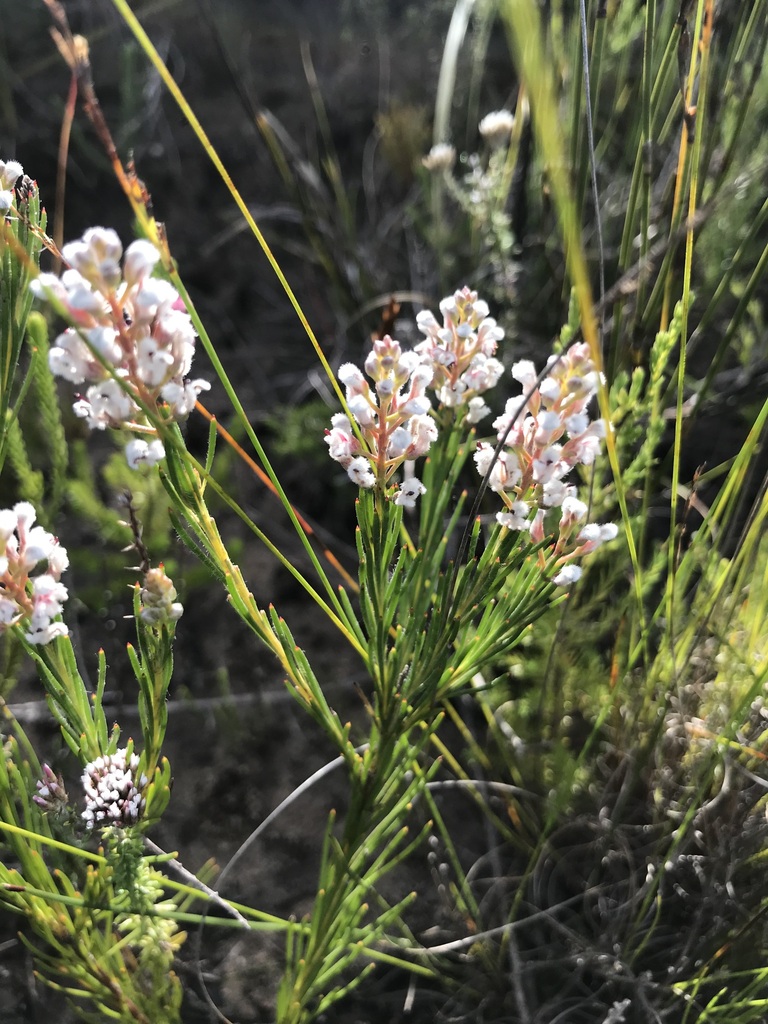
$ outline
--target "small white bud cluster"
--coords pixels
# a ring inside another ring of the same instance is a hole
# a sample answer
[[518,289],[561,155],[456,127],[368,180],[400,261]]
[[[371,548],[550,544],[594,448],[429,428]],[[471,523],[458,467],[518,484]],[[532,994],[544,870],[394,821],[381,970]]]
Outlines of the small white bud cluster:
[[[424,393],[432,378],[432,370],[423,365],[416,352],[403,352],[399,343],[388,335],[373,343],[373,348],[365,362],[365,373],[373,382],[373,388],[358,367],[348,362],[340,367],[337,377],[345,387],[348,407],[358,426],[363,440],[362,444],[356,435],[347,416],[341,412],[332,418],[332,428],[325,437],[331,457],[345,468],[351,480],[361,488],[384,487],[400,464],[424,456],[437,436],[437,428],[429,413],[431,403]],[[426,491],[417,479],[412,477],[401,486],[394,499],[396,504],[413,509],[417,497]]]
[[478,472],[485,477],[490,468],[489,487],[500,495],[506,507],[496,518],[504,528],[529,532],[534,543],[545,538],[545,519],[552,509],[559,508],[558,538],[553,552],[560,570],[553,581],[565,587],[580,578],[581,570],[568,562],[595,549],[618,535],[617,525],[585,523],[589,507],[577,498],[577,487],[565,479],[577,465],[591,466],[599,452],[607,429],[602,419],[591,420],[588,407],[598,388],[601,378],[591,358],[589,345],[582,343],[572,346],[562,357],[550,356],[551,372],[537,385],[537,373],[533,362],[522,360],[512,366],[512,375],[522,386],[523,394],[508,400],[503,414],[494,421],[498,440],[504,439],[504,448],[494,461],[494,444],[480,442],[474,457]]
[[510,139],[515,123],[514,115],[508,110],[504,109],[488,113],[483,117],[479,124],[479,131],[482,137],[494,148],[500,147],[506,144]]
[[139,819],[146,803],[141,792],[147,781],[145,775],[136,780],[139,758],[135,753],[129,755],[126,747],[110,755],[102,755],[86,765],[82,777],[86,808],[82,814],[83,819],[89,828],[112,826],[123,827],[135,824]]
[[0,161],[0,216],[8,212],[13,205],[15,198],[13,189],[17,180],[23,173],[23,168],[21,164],[13,160],[8,161]]
[[414,348],[424,364],[431,367],[433,372],[432,386],[437,392],[440,403],[448,407],[466,406],[468,410],[466,420],[470,423],[476,423],[490,412],[480,395],[497,384],[503,373],[503,365],[494,356],[498,342],[504,338],[504,331],[490,315],[487,303],[478,297],[477,293],[466,287],[441,301],[440,305],[443,321],[442,326],[431,311],[425,310],[416,315],[417,328],[427,337]]
[[159,567],[149,569],[144,576],[144,582],[141,592],[141,602],[140,617],[147,625],[159,625],[178,621],[183,613],[183,607],[180,602],[176,602],[177,592],[171,579],[166,574],[164,568],[161,564]]
[[430,173],[437,174],[449,171],[453,168],[456,160],[456,151],[454,147],[448,143],[438,143],[433,145],[428,154],[422,158],[422,164]]
[[[40,526],[33,526],[36,516],[34,507],[28,502],[20,502],[11,509],[0,510],[0,610],[0,632],[23,621],[27,629],[25,636],[29,643],[43,645],[48,643],[56,637],[69,635],[67,626],[59,620],[69,591],[60,583],[60,576],[69,564],[67,553],[55,537]],[[44,571],[35,576],[29,575],[41,563],[45,563]]]
[[126,457],[132,469],[141,464],[153,465],[165,456],[164,449],[135,399],[154,409],[168,422],[185,418],[193,408],[200,392],[209,388],[207,381],[187,379],[194,353],[196,332],[177,292],[169,282],[151,276],[160,256],[155,246],[146,240],[135,240],[124,253],[120,239],[112,229],[97,227],[88,229],[80,240],[64,245],[61,253],[69,267],[60,277],[43,272],[30,286],[37,298],[56,298],[65,308],[74,325],[57,336],[48,356],[52,373],[75,384],[89,383],[86,394],[76,400],[72,408],[92,429],[123,428],[141,434],[126,445]]

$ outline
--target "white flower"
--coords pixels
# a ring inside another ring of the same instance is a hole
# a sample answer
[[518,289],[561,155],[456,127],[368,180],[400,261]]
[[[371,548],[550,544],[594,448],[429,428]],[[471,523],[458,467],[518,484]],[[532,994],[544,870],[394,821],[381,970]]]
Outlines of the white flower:
[[0,544],[4,547],[16,529],[18,518],[15,512],[11,509],[4,509],[0,511]]
[[113,229],[98,227],[87,229],[80,240],[62,246],[62,257],[84,278],[97,289],[105,288],[114,288],[120,280],[120,261],[122,254],[122,245],[118,235]]
[[403,457],[412,442],[412,436],[409,430],[404,427],[398,427],[390,436],[387,451],[387,458],[394,459]]
[[346,466],[353,457],[358,448],[358,442],[353,433],[349,419],[344,413],[337,413],[331,419],[332,429],[326,432],[325,441],[329,447],[329,454],[336,461]]
[[0,189],[5,190],[9,190],[13,188],[17,180],[23,173],[23,167],[18,161],[12,160],[7,161],[0,161]]
[[68,595],[68,589],[50,575],[45,574],[32,578],[32,593],[33,609],[30,621],[31,632],[44,631],[51,625],[51,620],[62,613],[63,605]]
[[449,408],[453,408],[462,404],[464,394],[467,390],[467,384],[460,379],[455,382],[446,384],[441,387],[439,391],[438,396],[440,403]]
[[515,120],[514,115],[505,108],[485,115],[479,125],[479,133],[493,146],[499,146],[508,141],[514,128]]
[[113,327],[98,326],[84,330],[85,336],[93,349],[107,361],[118,366],[122,358],[122,350],[118,342],[117,334]]
[[604,543],[614,540],[618,534],[618,526],[613,523],[600,524],[592,523],[584,526],[577,538],[577,542],[582,545],[584,554],[595,550]]
[[[26,638],[31,644],[46,644],[57,636],[65,636],[68,632],[65,623],[52,621],[61,614],[68,595],[67,589],[59,582],[61,574],[68,565],[67,553],[58,543],[57,539],[41,526],[35,526],[36,512],[30,502],[19,502],[11,509],[0,510],[0,541],[5,552],[0,558],[0,627],[7,627],[21,622],[27,627]],[[46,564],[47,570],[36,576],[29,575],[41,562]]]
[[523,501],[518,501],[513,503],[512,507],[508,510],[496,514],[496,518],[500,525],[506,528],[518,531],[528,531],[531,527],[531,523],[527,520],[530,510],[529,504]]
[[483,397],[476,396],[468,401],[468,413],[466,419],[468,423],[473,424],[477,423],[491,412],[490,407],[485,403]]
[[560,461],[562,446],[555,444],[544,450],[540,453],[538,458],[533,460],[533,476],[536,481],[543,484],[548,482],[552,479],[562,477],[570,467]]
[[561,506],[562,515],[559,526],[561,530],[567,529],[573,524],[582,521],[586,516],[588,512],[588,508],[587,504],[575,497],[569,496],[564,499]]
[[539,445],[545,445],[549,443],[549,439],[555,434],[563,429],[563,423],[561,417],[556,411],[548,410],[541,410],[536,418],[536,432],[534,436],[535,442]]
[[179,295],[169,282],[154,278],[145,278],[134,295],[134,314],[136,322],[142,324],[150,324],[161,312],[166,313],[170,311],[174,303],[179,299]]
[[170,381],[161,388],[160,395],[168,404],[174,419],[178,420],[186,418],[195,407],[199,394],[203,391],[210,390],[210,383],[203,379],[196,379],[179,382],[175,380]]
[[128,464],[131,469],[136,469],[141,465],[153,466],[165,457],[165,451],[162,442],[158,439],[153,440],[149,443],[140,438],[134,438],[125,446],[125,453]]
[[34,568],[38,562],[49,559],[55,544],[55,538],[40,526],[35,526],[27,534],[23,560],[22,563],[26,569]]
[[53,374],[76,384],[82,383],[90,376],[93,360],[87,346],[73,330],[69,329],[56,338],[54,345],[50,348],[48,357],[50,370]]
[[578,581],[583,573],[580,567],[570,564],[566,564],[560,570],[554,578],[552,582],[561,587],[567,587]]
[[561,389],[560,383],[552,377],[547,377],[539,384],[539,391],[543,400],[547,404],[554,403],[560,397]]
[[347,390],[347,400],[358,394],[367,394],[369,387],[362,373],[358,367],[351,363],[345,363],[340,366],[337,375],[340,382],[344,385]]
[[34,645],[45,645],[59,637],[65,637],[69,635],[69,630],[66,624],[60,621],[47,622],[34,627],[25,634],[25,639],[30,643]]
[[149,276],[160,258],[160,254],[155,246],[147,240],[140,239],[131,243],[126,250],[123,265],[123,277],[129,286],[136,284],[141,278]]
[[408,458],[413,460],[426,454],[433,442],[437,439],[438,433],[437,426],[431,416],[427,415],[412,416],[408,423],[408,428],[412,437]]
[[371,488],[376,484],[376,479],[371,469],[369,461],[363,456],[357,456],[351,460],[347,467],[347,472],[352,482],[363,488]]
[[172,373],[174,361],[172,353],[161,347],[155,337],[147,336],[138,340],[136,347],[136,360],[138,377],[150,387],[161,387]]
[[31,503],[23,501],[13,505],[13,512],[16,517],[19,530],[28,530],[37,519],[36,511]]
[[418,497],[426,493],[426,488],[415,476],[403,481],[394,500],[396,504],[408,509],[414,509]]
[[104,430],[107,426],[117,426],[124,422],[132,419],[137,407],[115,379],[109,378],[101,383],[89,387],[86,393],[87,404],[90,408],[90,413],[84,417],[88,419],[90,427]]
[[543,493],[542,502],[544,506],[548,508],[561,506],[563,502],[567,497],[571,496],[575,497],[576,491],[575,485],[567,484],[563,479],[554,479],[547,482],[543,485]]
[[433,145],[429,152],[422,160],[423,166],[429,171],[433,173],[437,173],[450,170],[454,165],[456,158],[456,151],[454,147],[447,143],[438,143]]
[[18,605],[13,601],[0,595],[0,625],[6,626],[12,624],[21,615],[21,611]]
[[357,422],[362,427],[374,427],[376,420],[376,413],[369,398],[365,394],[359,393],[348,400],[348,408]]

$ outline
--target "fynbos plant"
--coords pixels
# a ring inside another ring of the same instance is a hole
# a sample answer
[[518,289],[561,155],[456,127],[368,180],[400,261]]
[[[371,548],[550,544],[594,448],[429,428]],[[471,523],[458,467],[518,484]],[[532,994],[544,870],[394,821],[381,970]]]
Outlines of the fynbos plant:
[[[764,1006],[759,965],[730,973],[730,951],[764,911],[724,905],[722,920],[700,903],[691,928],[705,950],[698,958],[686,947],[658,968],[685,903],[686,865],[695,864],[727,894],[737,891],[705,840],[743,773],[729,819],[752,836],[745,863],[766,889],[757,843],[765,656],[754,636],[767,588],[750,586],[749,559],[765,566],[765,499],[756,510],[732,563],[712,543],[719,524],[728,520],[768,413],[767,403],[702,527],[685,547],[676,529],[680,441],[675,441],[671,536],[657,546],[645,532],[669,396],[677,374],[676,426],[682,423],[697,178],[680,143],[680,183],[688,180],[692,196],[681,287],[668,257],[645,305],[645,280],[639,286],[637,322],[661,309],[647,369],[617,372],[618,345],[603,360],[575,209],[584,200],[585,164],[572,202],[550,71],[533,6],[521,0],[505,9],[521,80],[517,119],[502,109],[479,123],[488,151],[454,179],[456,149],[442,142],[429,153],[437,263],[449,267],[441,194],[446,188],[469,218],[471,252],[490,256],[497,286],[513,241],[507,202],[518,157],[528,174],[533,132],[562,223],[573,301],[559,344],[542,369],[519,355],[477,290],[465,285],[415,315],[413,348],[382,332],[361,363],[332,368],[305,320],[303,324],[340,404],[323,438],[356,510],[356,570],[350,573],[326,548],[319,554],[305,518],[294,508],[187,292],[141,185],[120,163],[98,107],[83,46],[71,36],[58,6],[59,43],[129,199],[142,237],[125,247],[110,227],[95,227],[62,248],[63,273],[37,273],[40,248],[51,248],[35,190],[14,160],[0,165],[2,234],[3,444],[18,472],[26,454],[17,421],[26,388],[56,376],[77,388],[73,409],[92,431],[116,430],[131,468],[150,475],[166,496],[177,535],[227,594],[230,608],[276,661],[290,695],[333,745],[336,766],[346,774],[346,810],[327,819],[314,897],[302,921],[229,902],[155,846],[150,835],[171,799],[166,737],[176,629],[183,611],[173,579],[152,562],[132,512],[133,546],[141,558],[132,599],[136,642],[127,649],[141,728],[135,741],[106,719],[107,662],[101,651],[93,686],[80,670],[67,626],[66,552],[28,499],[0,511],[0,626],[33,664],[75,766],[43,763],[5,704],[0,779],[0,902],[26,920],[25,938],[43,978],[69,996],[82,1019],[173,1024],[181,1015],[182,985],[171,968],[191,925],[276,933],[283,939],[284,965],[273,1003],[278,1024],[308,1024],[361,984],[378,961],[430,983],[453,984],[438,955],[472,949],[456,991],[481,1004],[500,977],[511,981],[502,1001],[508,1019],[563,1018],[570,1009],[619,1024],[634,1007],[684,1008],[685,1019],[715,1020],[722,991],[734,992],[740,1020]],[[332,645],[345,644],[359,669],[362,719],[352,726],[333,703],[327,669],[316,668],[276,606],[258,599],[234,553],[230,512],[287,570],[322,614]],[[430,949],[411,933],[407,915],[415,894],[388,901],[382,881],[427,839],[441,890],[462,937]],[[440,787],[454,782],[469,792],[483,819],[503,899],[482,900],[439,805]],[[281,501],[306,560],[301,564],[240,506],[216,452],[223,437]],[[656,5],[647,4],[641,134],[650,132],[667,89],[672,49],[654,52]],[[239,441],[200,405],[208,382],[190,377],[195,348],[202,348],[231,406]],[[224,167],[126,4],[112,0],[159,70],[222,175]],[[32,294],[63,327],[49,350],[27,326]],[[727,711],[712,706],[724,682],[707,634],[727,643],[734,675]],[[198,412],[210,422],[206,454],[190,451],[181,427]],[[706,92],[712,5],[700,0],[697,15]],[[297,302],[239,194],[231,190],[297,310]],[[456,708],[468,694],[489,742],[478,739]],[[592,719],[581,738],[561,727],[581,703]],[[683,90],[685,131],[695,123],[693,71]],[[457,756],[440,728],[447,715],[470,753]],[[645,182],[641,250],[648,260],[650,189]],[[553,20],[552,52],[563,57],[563,19]],[[522,666],[536,681],[506,700]],[[16,379],[26,338],[34,374]],[[548,975],[541,948],[555,951],[561,974]],[[624,290],[618,289],[613,334],[619,339]],[[453,25],[466,27],[470,5],[459,3]],[[677,191],[669,250],[681,226]],[[681,74],[687,12],[680,10]],[[601,35],[596,27],[593,60],[599,70]],[[614,839],[626,858],[616,870]],[[576,681],[586,660],[593,677]]]

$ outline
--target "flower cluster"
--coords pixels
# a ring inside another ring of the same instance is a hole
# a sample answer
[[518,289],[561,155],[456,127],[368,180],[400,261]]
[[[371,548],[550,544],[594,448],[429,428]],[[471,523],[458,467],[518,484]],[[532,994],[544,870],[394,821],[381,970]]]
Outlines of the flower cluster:
[[187,380],[195,348],[195,331],[178,294],[169,282],[151,276],[160,256],[155,246],[146,240],[135,240],[124,253],[119,237],[112,229],[97,227],[88,229],[80,240],[64,245],[61,253],[69,267],[60,277],[45,272],[30,285],[35,295],[44,299],[56,298],[64,307],[73,325],[56,338],[48,356],[52,373],[75,384],[89,384],[85,394],[74,403],[74,411],[93,429],[126,428],[137,435],[126,446],[126,456],[133,469],[142,463],[152,465],[164,457],[164,446],[155,436],[138,402],[171,421],[185,418],[193,408],[200,392],[210,387],[204,380]]
[[48,764],[42,764],[43,777],[35,783],[37,792],[31,798],[43,811],[56,815],[62,815],[66,813],[68,804],[68,796],[61,775],[55,774]]
[[183,613],[183,606],[176,599],[178,595],[172,581],[165,573],[164,568],[161,564],[158,568],[152,568],[147,571],[144,578],[144,584],[141,590],[141,608],[139,614],[142,620],[149,625],[158,625],[176,622]]
[[[67,553],[55,537],[39,526],[33,526],[36,516],[34,507],[26,502],[20,502],[11,509],[0,510],[0,625],[0,631],[23,622],[26,627],[25,638],[32,644],[47,644],[56,637],[69,635],[67,626],[58,620],[68,595],[67,589],[60,583],[60,576],[69,564]],[[29,575],[41,563],[45,563],[44,571],[34,576]]]
[[124,827],[136,824],[144,808],[145,802],[141,792],[147,781],[145,775],[137,780],[136,775],[140,757],[124,748],[110,755],[102,755],[86,765],[82,777],[86,807],[82,817],[89,828],[111,826]]
[[[331,457],[345,468],[351,480],[363,489],[386,485],[397,468],[406,460],[413,460],[425,454],[437,436],[437,428],[429,413],[431,403],[424,393],[432,380],[433,370],[423,364],[416,352],[402,352],[400,344],[387,335],[373,344],[372,350],[365,362],[365,373],[373,382],[373,388],[360,369],[349,362],[341,366],[337,375],[346,388],[347,405],[357,425],[357,433],[344,413],[332,417],[332,429],[325,434]],[[402,484],[395,498],[395,503],[411,508],[424,489],[420,481],[412,477]]]
[[490,412],[480,395],[495,385],[503,374],[503,366],[494,356],[498,343],[504,336],[504,331],[489,314],[488,304],[479,298],[477,293],[466,287],[439,303],[444,323],[439,324],[433,313],[426,310],[417,314],[416,320],[418,328],[426,337],[415,349],[421,360],[433,370],[432,385],[438,393],[439,400],[444,406],[453,407],[464,405],[468,406],[467,421],[474,424]]
[[512,376],[522,385],[523,393],[507,401],[504,413],[494,421],[498,439],[505,446],[495,459],[493,444],[480,442],[474,457],[478,471],[484,477],[488,475],[488,486],[500,495],[507,508],[495,517],[504,528],[529,532],[534,543],[545,538],[545,519],[552,509],[559,508],[558,538],[553,553],[562,567],[554,582],[565,585],[578,579],[581,570],[565,562],[592,551],[618,534],[615,524],[586,524],[588,506],[578,499],[576,486],[565,479],[577,465],[591,466],[599,452],[606,426],[602,419],[591,420],[588,407],[600,384],[600,375],[592,361],[588,344],[573,345],[562,357],[552,356],[549,361],[550,371],[538,385],[535,364],[525,359],[512,366]]
[[23,173],[22,165],[15,161],[11,160],[9,161],[0,161],[0,213],[4,213],[12,207],[14,200],[13,188],[17,180]]

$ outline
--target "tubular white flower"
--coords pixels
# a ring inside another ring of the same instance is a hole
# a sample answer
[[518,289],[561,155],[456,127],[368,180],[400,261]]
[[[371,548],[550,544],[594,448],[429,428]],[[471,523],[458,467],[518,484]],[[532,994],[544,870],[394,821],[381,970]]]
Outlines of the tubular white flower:
[[530,508],[529,503],[522,501],[512,503],[512,507],[505,511],[497,513],[496,518],[500,525],[508,529],[519,531],[529,531],[531,527],[531,523],[528,519]]
[[368,489],[373,487],[377,481],[371,469],[370,464],[366,458],[362,456],[357,456],[351,460],[347,467],[347,472],[352,482],[363,488]]
[[165,457],[165,450],[162,442],[157,439],[150,442],[134,437],[125,447],[125,456],[130,468],[135,469],[142,465],[153,466]]
[[396,505],[409,509],[415,508],[416,500],[428,490],[415,476],[403,481],[394,499]]
[[486,404],[483,398],[479,396],[476,396],[468,401],[468,407],[467,422],[473,425],[477,423],[492,411]]
[[570,564],[565,564],[553,578],[553,583],[561,587],[569,587],[581,578],[582,572],[581,567]]
[[141,279],[151,274],[160,257],[158,250],[150,241],[139,239],[131,243],[126,250],[123,265],[123,276],[126,282],[130,286],[137,284]]

